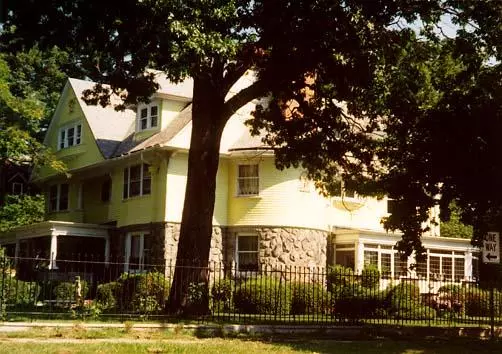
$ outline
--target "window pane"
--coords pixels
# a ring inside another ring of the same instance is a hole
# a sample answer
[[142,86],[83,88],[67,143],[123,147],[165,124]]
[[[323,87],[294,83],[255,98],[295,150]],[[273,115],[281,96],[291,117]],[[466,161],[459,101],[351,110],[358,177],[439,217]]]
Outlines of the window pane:
[[76,139],[76,145],[79,145],[81,142],[81,136],[82,128],[81,124],[78,124],[76,128],[77,128]]
[[68,199],[69,185],[67,184],[61,184],[60,187],[59,209],[60,210],[67,210],[68,208]]
[[395,253],[394,255],[395,267],[395,276],[407,276],[408,274],[408,265],[407,258],[401,259],[401,255],[399,253]]
[[430,256],[429,266],[430,268],[430,275],[435,278],[439,278],[440,276],[440,257],[432,256]]
[[107,202],[110,200],[111,190],[111,181],[109,178],[102,183],[101,190],[101,201],[106,202]]
[[140,195],[140,191],[141,183],[140,181],[131,181],[131,182],[129,186],[129,197],[137,196]]
[[391,253],[382,253],[381,256],[381,274],[383,275],[390,276],[392,271]]
[[144,234],[143,243],[144,241],[143,258],[143,264],[146,265],[152,265],[154,264],[154,260],[152,258],[153,238],[148,234]]
[[143,195],[152,193],[151,192],[151,175],[148,164],[143,164],[143,182],[142,193]]
[[367,265],[373,265],[377,266],[378,264],[378,251],[364,251],[364,264]]
[[452,258],[450,257],[442,257],[442,273],[446,280],[452,280]]
[[143,110],[142,108],[140,112],[140,116],[143,120],[143,118],[147,118],[148,114],[148,109],[146,108],[143,108]]
[[158,123],[158,117],[156,116],[152,116],[151,119],[151,127],[156,127]]
[[74,141],[75,129],[72,127],[73,128],[69,128],[67,134],[68,146],[72,146],[74,145]]
[[258,236],[239,236],[238,239],[238,245],[239,251],[252,251],[257,252],[258,250]]
[[455,258],[454,263],[455,269],[454,273],[455,280],[459,281],[460,280],[464,279],[464,268],[465,270],[464,258]]
[[258,178],[242,178],[244,179],[239,179],[238,189],[239,187],[238,194],[241,195],[257,195],[259,191],[259,182]]
[[129,264],[129,268],[132,269],[140,269],[141,258],[140,251],[141,235],[132,235],[131,238],[131,243]]
[[147,129],[147,119],[145,118],[146,119],[141,119],[140,123],[141,125],[141,130],[143,130]]
[[255,253],[239,253],[238,258],[239,262],[238,263],[238,270],[241,271],[258,271],[258,254],[257,252]]
[[151,109],[150,114],[151,112],[151,116],[157,116],[158,114],[158,106],[152,106]]
[[140,181],[141,177],[141,165],[130,166],[130,181]]
[[65,130],[61,130],[60,133],[60,143],[59,148],[62,149],[65,147],[66,130],[65,132]]
[[337,249],[336,254],[336,264],[337,264],[354,269],[355,261],[355,251],[338,251]]
[[49,194],[49,210],[52,211],[56,211],[57,209],[57,194],[58,186],[56,185],[54,185],[50,187]]

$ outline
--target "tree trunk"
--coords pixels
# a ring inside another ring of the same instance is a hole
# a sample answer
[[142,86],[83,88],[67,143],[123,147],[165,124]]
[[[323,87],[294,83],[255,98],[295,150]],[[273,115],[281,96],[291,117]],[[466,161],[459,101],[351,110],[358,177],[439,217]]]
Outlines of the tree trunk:
[[[177,314],[207,311],[207,288],[208,276],[207,272],[212,232],[212,222],[215,200],[216,176],[218,168],[220,141],[226,120],[222,118],[222,109],[225,101],[218,96],[218,92],[209,80],[195,78],[192,114],[192,131],[188,162],[187,182],[175,272],[170,294],[168,309],[170,313]],[[194,302],[193,296],[189,299],[189,289],[192,285],[190,290],[200,298]]]

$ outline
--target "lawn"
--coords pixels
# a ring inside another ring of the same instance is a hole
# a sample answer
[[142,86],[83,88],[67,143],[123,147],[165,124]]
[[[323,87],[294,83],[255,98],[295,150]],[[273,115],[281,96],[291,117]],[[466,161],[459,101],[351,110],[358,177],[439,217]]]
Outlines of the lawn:
[[330,339],[313,339],[306,337],[292,336],[266,337],[208,338],[197,333],[165,331],[160,330],[152,331],[130,329],[87,329],[77,325],[71,328],[38,328],[20,332],[0,333],[0,353],[13,353],[17,354],[28,353],[44,354],[49,353],[66,354],[83,353],[81,354],[100,353],[104,354],[113,353],[201,353],[205,354],[216,353],[246,354],[263,353],[354,353],[430,354],[435,353],[441,354],[484,353],[502,353],[502,342],[493,342],[462,338],[447,340],[432,339],[394,340],[388,339],[352,341],[342,341]]

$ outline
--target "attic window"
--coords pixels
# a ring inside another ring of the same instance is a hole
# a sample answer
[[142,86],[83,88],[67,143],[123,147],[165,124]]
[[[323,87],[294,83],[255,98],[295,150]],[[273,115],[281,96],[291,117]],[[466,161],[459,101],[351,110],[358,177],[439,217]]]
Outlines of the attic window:
[[67,126],[60,128],[59,132],[58,141],[58,150],[81,144],[82,138],[82,126],[80,122],[76,124]]
[[141,131],[150,129],[158,127],[158,122],[159,108],[157,103],[154,104],[143,105],[138,108],[138,130]]

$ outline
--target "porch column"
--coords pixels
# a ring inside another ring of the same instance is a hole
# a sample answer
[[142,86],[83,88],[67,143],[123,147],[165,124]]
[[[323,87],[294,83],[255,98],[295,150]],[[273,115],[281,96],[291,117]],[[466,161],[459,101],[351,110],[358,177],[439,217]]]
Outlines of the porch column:
[[57,237],[59,237],[55,234],[52,234],[51,238],[50,249],[50,258],[49,269],[53,270],[58,269],[56,264],[57,252]]
[[15,248],[14,261],[14,265],[17,265],[19,256],[20,248],[20,240],[16,239]]
[[473,263],[472,252],[469,250],[465,252],[464,267],[464,278],[468,280],[472,281],[473,275],[474,277],[472,264]]
[[104,253],[105,261],[105,265],[109,266],[110,248],[110,237],[108,234],[105,239],[105,255]]
[[355,268],[354,270],[356,274],[360,274],[364,268],[364,243],[358,240],[355,245]]

